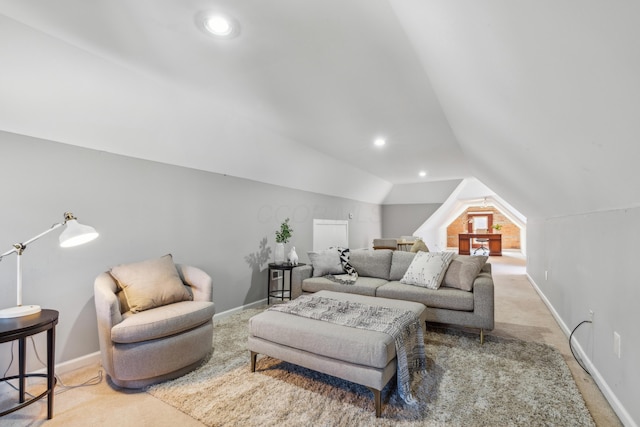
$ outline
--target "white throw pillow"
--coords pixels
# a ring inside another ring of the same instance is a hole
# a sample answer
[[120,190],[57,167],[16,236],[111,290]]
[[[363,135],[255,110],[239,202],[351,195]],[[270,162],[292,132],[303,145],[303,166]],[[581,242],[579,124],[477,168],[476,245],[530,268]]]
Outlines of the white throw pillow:
[[400,281],[400,283],[425,287],[429,289],[438,289],[442,282],[447,269],[453,258],[455,252],[423,252],[421,251],[416,253],[414,258],[406,272]]

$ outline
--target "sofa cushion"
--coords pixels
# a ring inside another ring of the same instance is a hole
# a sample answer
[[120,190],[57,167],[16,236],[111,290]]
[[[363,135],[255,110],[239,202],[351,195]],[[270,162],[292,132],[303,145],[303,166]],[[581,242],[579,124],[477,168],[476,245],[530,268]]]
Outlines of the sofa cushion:
[[192,300],[192,296],[180,278],[170,253],[160,258],[133,263],[117,265],[111,268],[110,273],[124,293],[131,312],[135,313],[176,302]]
[[488,256],[456,256],[451,262],[445,274],[442,286],[460,289],[467,291],[472,291],[474,281],[482,269],[488,259]]
[[385,249],[380,250],[358,249],[350,252],[350,262],[357,272],[359,276],[372,277],[389,280],[390,275],[391,263],[393,251]]
[[211,320],[215,312],[214,302],[206,301],[184,301],[159,307],[134,314],[130,312],[124,314],[124,320],[113,327],[111,331],[111,338],[113,342],[122,343],[134,343],[161,338],[180,333],[194,328]]
[[404,251],[394,251],[392,257],[392,261],[390,273],[390,280],[394,280],[398,281],[401,280],[415,256],[415,253]]
[[339,283],[323,277],[316,277],[308,278],[302,281],[302,292],[312,293],[324,290],[348,293],[353,293],[363,295],[375,296],[377,288],[387,283],[387,280],[378,278],[359,276],[355,283],[347,285]]
[[453,252],[440,252],[436,253],[422,252],[418,252],[414,258],[402,279],[400,281],[401,283],[425,287],[432,289],[438,289],[440,286],[445,274],[454,254]]
[[442,287],[436,290],[401,283],[397,281],[390,281],[376,289],[376,296],[384,298],[397,299],[419,302],[429,307],[439,308],[460,311],[474,311],[474,296],[473,292],[463,291],[458,289]]
[[319,277],[331,274],[343,274],[344,272],[340,257],[340,253],[336,247],[329,249],[315,252],[311,251],[307,253],[313,267],[313,277]]

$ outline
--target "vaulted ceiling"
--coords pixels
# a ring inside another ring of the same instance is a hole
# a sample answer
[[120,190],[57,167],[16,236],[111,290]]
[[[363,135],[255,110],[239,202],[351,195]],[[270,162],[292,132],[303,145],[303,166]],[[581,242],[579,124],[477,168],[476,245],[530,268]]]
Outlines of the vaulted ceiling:
[[[381,204],[393,189],[409,188],[429,199],[430,188],[443,188],[439,183],[475,176],[526,216],[556,216],[640,205],[640,174],[636,165],[640,152],[640,2],[563,1],[353,0],[135,0],[0,0],[0,129],[70,144]],[[240,34],[224,41],[205,34],[197,23],[200,12],[222,11],[240,22]],[[385,147],[373,147],[375,137],[385,137]]]

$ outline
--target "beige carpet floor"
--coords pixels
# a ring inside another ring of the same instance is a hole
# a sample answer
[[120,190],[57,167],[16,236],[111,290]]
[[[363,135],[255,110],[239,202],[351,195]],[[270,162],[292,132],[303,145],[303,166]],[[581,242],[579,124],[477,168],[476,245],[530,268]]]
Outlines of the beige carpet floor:
[[415,378],[412,389],[419,403],[410,406],[401,400],[393,381],[383,391],[382,418],[375,418],[372,396],[366,387],[267,357],[259,357],[256,373],[250,373],[246,346],[246,320],[260,310],[251,310],[231,317],[217,325],[213,356],[203,367],[181,378],[154,386],[148,391],[153,395],[210,426],[284,427],[300,425],[300,420],[312,420],[311,425],[343,427],[366,426],[440,426],[444,424],[460,426],[532,426],[537,425],[578,426],[594,426],[593,422],[564,360],[556,348],[540,343],[489,336],[484,345],[480,345],[477,333],[470,333],[450,328],[430,328],[425,335],[427,363],[427,374],[423,379]]
[[[490,334],[495,337],[514,338],[548,344],[558,349],[567,363],[592,416],[598,426],[620,426],[620,422],[593,381],[574,361],[569,349],[566,338],[542,302],[526,279],[523,257],[506,252],[504,257],[492,257],[496,287],[496,329]],[[46,421],[46,403],[40,402],[4,417],[0,421],[3,426],[88,426],[203,426],[201,423],[145,392],[125,391],[115,388],[106,380],[97,385],[73,388],[55,396],[55,416],[53,420]],[[100,369],[96,364],[62,375],[63,382],[70,385],[83,383],[97,374]],[[14,392],[0,384],[0,402],[11,399]],[[299,425],[312,425],[312,420],[301,418]]]

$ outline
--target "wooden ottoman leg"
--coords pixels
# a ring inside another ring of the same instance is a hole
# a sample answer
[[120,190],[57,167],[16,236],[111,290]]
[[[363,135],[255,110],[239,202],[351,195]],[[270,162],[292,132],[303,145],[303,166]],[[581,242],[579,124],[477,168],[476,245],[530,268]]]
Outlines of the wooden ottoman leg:
[[367,387],[370,389],[374,396],[375,410],[376,414],[376,418],[380,418],[381,416],[381,391],[370,387]]
[[256,362],[258,353],[254,352],[255,351],[250,351],[250,366],[251,372],[255,372]]

